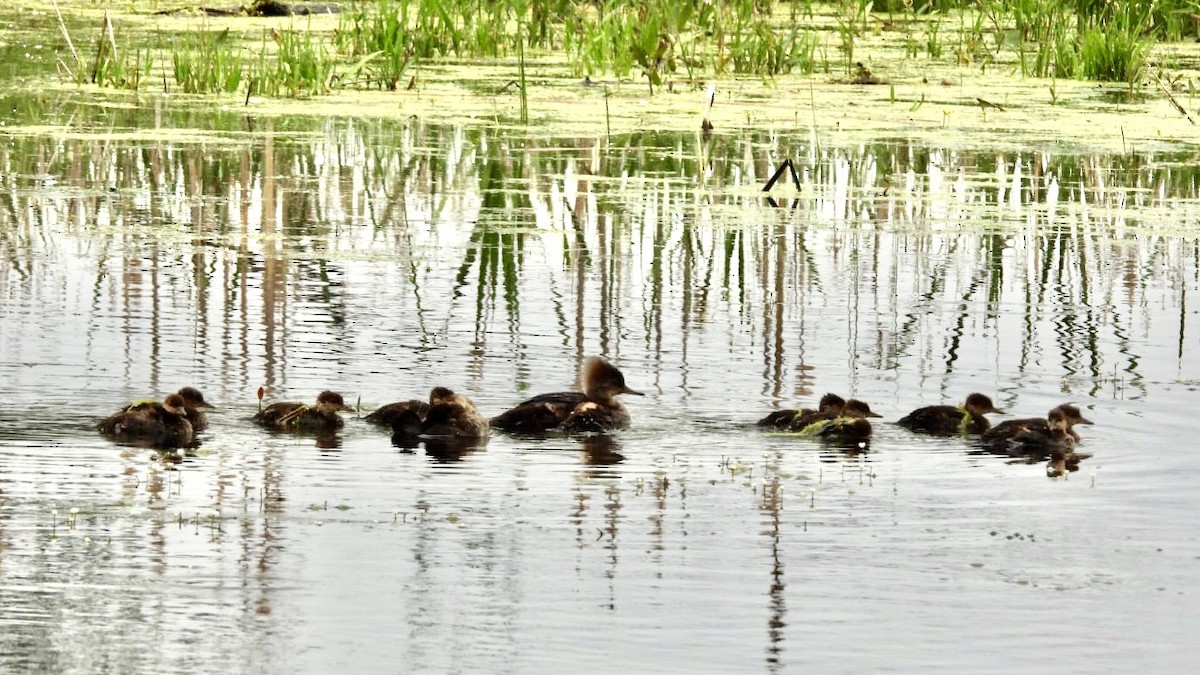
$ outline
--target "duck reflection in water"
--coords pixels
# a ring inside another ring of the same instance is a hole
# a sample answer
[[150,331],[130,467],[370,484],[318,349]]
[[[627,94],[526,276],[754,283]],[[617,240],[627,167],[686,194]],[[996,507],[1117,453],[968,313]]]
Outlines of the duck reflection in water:
[[309,405],[297,402],[283,402],[271,404],[254,415],[253,420],[256,424],[272,430],[312,433],[335,432],[345,425],[338,412],[355,412],[346,405],[341,394],[327,390],[318,395],[315,404]]
[[[583,462],[587,465],[595,467],[604,467],[616,465],[625,461],[625,456],[620,452],[621,446],[618,440],[612,436],[600,434],[589,434],[579,438],[583,454]],[[604,472],[607,474],[616,475],[611,472]]]
[[195,431],[188,420],[185,400],[178,394],[171,394],[160,403],[138,402],[100,422],[97,430],[123,444],[139,447],[162,449],[189,447],[195,445]]
[[631,420],[629,413],[616,396],[623,394],[642,396],[643,394],[626,386],[624,377],[621,371],[601,357],[589,357],[584,362],[581,373],[583,392],[556,392],[538,395],[491,419],[491,427],[517,433],[537,433],[554,430],[571,433],[588,432],[602,432],[629,427]]

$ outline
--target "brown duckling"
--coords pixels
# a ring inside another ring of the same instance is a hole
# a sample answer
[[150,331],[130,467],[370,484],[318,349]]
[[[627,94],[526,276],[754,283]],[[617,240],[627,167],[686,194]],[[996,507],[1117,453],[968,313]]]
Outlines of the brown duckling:
[[[1077,424],[1093,424],[1090,420],[1084,418],[1078,407],[1068,404],[1063,404],[1052,409],[1045,418],[1030,418],[1010,420],[1001,423],[982,434],[979,442],[988,451],[1012,454],[1044,454],[1045,450],[1039,450],[1034,439],[1052,439],[1064,434],[1071,439],[1072,445],[1080,440],[1079,434],[1072,428]],[[1028,447],[1029,452],[1022,453],[1022,447]]]
[[491,427],[521,433],[538,433],[561,427],[565,431],[579,430],[602,431],[627,427],[631,421],[628,411],[615,397],[621,394],[644,395],[626,386],[622,372],[601,357],[590,357],[584,361],[581,374],[584,392],[558,392],[543,394],[529,399],[490,420]]
[[429,409],[421,424],[421,435],[462,439],[484,439],[489,433],[489,422],[479,414],[470,398],[439,386],[431,392]]
[[352,408],[348,407],[339,393],[327,390],[319,394],[314,405],[308,405],[297,402],[284,402],[271,404],[257,413],[253,418],[254,422],[266,428],[289,431],[306,431],[313,432],[340,430],[345,424],[337,412],[353,412]]
[[990,423],[983,414],[1002,411],[996,408],[988,396],[978,393],[971,393],[962,406],[939,405],[923,407],[913,411],[898,421],[899,425],[916,432],[945,435],[964,434],[981,434],[989,429]]
[[828,393],[820,399],[817,410],[807,409],[793,409],[776,411],[757,421],[756,426],[791,431],[797,431],[808,425],[802,420],[816,413],[832,413],[839,414],[847,402],[843,398],[835,394]]
[[801,435],[822,437],[832,439],[843,438],[847,440],[863,440],[870,437],[873,431],[870,423],[866,418],[878,418],[882,416],[873,412],[865,402],[857,399],[849,399],[839,412],[818,412],[801,419],[804,425],[795,430]]
[[[400,419],[406,422],[416,421],[415,431],[419,433],[419,422],[424,419],[429,410],[431,402],[416,399],[412,399],[407,401],[395,402],[384,405],[364,417],[364,421],[382,426],[393,427],[395,420]],[[453,394],[449,389],[438,387],[431,392],[431,399],[441,390]]]
[[413,400],[388,404],[371,413],[365,419],[372,423],[390,425],[393,433],[392,440],[396,446],[409,448],[416,447],[429,412],[433,407],[443,403],[448,404],[455,403],[456,394],[450,389],[443,387],[436,387],[431,390],[428,401]]
[[186,403],[179,394],[171,394],[160,403],[152,403],[140,402],[105,419],[97,426],[100,432],[120,440],[150,447],[163,448],[186,447],[195,443],[194,429],[187,419]]
[[[208,425],[207,417],[203,410],[216,408],[204,400],[203,394],[197,389],[193,387],[183,387],[176,393],[183,399],[186,412],[186,416],[194,431],[198,432],[204,430]],[[152,408],[159,403],[152,400],[141,400],[127,406],[125,410],[130,411],[148,408]]]
[[873,428],[870,422],[864,417],[839,417],[822,424],[817,425],[814,434],[823,439],[843,443],[864,443],[870,440],[873,433]]
[[1048,416],[1045,429],[1038,425],[1029,425],[1008,440],[1008,452],[1013,455],[1025,457],[1027,462],[1048,458],[1046,469],[1048,477],[1059,477],[1068,472],[1077,471],[1082,460],[1089,458],[1091,454],[1075,452],[1075,447],[1078,439],[1071,426],[1074,422],[1070,420],[1065,412],[1056,408]]

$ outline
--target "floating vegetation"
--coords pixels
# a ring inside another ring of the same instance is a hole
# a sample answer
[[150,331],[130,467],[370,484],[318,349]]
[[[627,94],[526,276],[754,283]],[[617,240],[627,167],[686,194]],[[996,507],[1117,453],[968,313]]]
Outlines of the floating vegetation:
[[464,0],[383,0],[351,4],[343,13],[305,17],[309,24],[301,31],[289,15],[254,24],[234,15],[203,18],[215,25],[185,31],[178,41],[156,26],[153,36],[117,29],[113,22],[130,16],[106,13],[95,38],[73,39],[62,15],[57,18],[69,52],[58,60],[59,75],[71,82],[136,90],[161,74],[163,87],[196,94],[246,90],[275,97],[310,97],[338,88],[395,90],[416,85],[409,73],[416,64],[451,60],[510,59],[548,64],[578,76],[610,75],[647,84],[651,91],[681,81],[692,83],[715,76],[750,75],[771,78],[790,73],[849,73],[861,62],[871,67],[923,59],[933,66],[1012,64],[1025,76],[1087,79],[1141,84],[1154,41],[1182,40],[1198,33],[1197,16],[1178,0],[1119,3],[1085,0],[1063,3],[1052,0],[925,1],[857,0],[826,4],[768,2],[751,0],[717,3],[694,0],[619,0],[596,5],[561,0],[533,3],[510,0],[482,5]]

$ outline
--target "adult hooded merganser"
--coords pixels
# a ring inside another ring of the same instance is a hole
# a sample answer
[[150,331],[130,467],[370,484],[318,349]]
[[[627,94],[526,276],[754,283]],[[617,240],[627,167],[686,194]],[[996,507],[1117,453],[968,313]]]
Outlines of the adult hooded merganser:
[[490,420],[491,426],[498,429],[522,433],[535,433],[560,428],[565,431],[603,431],[628,427],[631,421],[628,411],[615,397],[621,394],[644,395],[626,386],[622,372],[601,357],[590,357],[584,361],[581,374],[584,392],[558,392],[543,394],[527,400]]
[[1003,412],[996,408],[988,396],[978,393],[971,393],[963,405],[958,407],[946,405],[929,406],[915,410],[899,420],[898,425],[916,432],[951,435],[956,434],[981,434],[989,429],[991,423],[982,415],[992,412]]
[[805,419],[817,413],[827,413],[840,414],[847,401],[835,394],[828,393],[820,399],[817,410],[807,409],[793,409],[776,411],[769,414],[757,422],[755,426],[791,431],[797,431],[806,426]]
[[1084,418],[1080,410],[1074,405],[1064,404],[1051,409],[1046,418],[1030,418],[1005,421],[983,433],[980,439],[981,446],[990,451],[1011,454],[1046,454],[1049,450],[1038,447],[1040,439],[1053,440],[1064,436],[1070,439],[1072,445],[1080,440],[1079,434],[1072,428],[1077,424],[1093,424],[1090,420]]
[[152,403],[140,402],[105,419],[97,426],[100,432],[120,440],[158,448],[186,447],[193,444],[195,439],[193,427],[188,421],[185,400],[178,394],[171,394],[160,403]]
[[[214,409],[215,407],[205,401],[203,394],[197,389],[193,387],[183,387],[176,393],[183,399],[186,412],[186,416],[194,431],[198,432],[203,430],[209,425],[203,409]],[[153,400],[141,400],[130,404],[124,409],[128,411],[134,411],[153,407],[159,403]]]
[[258,412],[253,418],[254,422],[267,428],[290,431],[310,431],[314,432],[338,430],[345,424],[337,412],[353,412],[352,408],[348,407],[339,393],[327,390],[319,394],[314,405],[308,405],[297,402],[284,402],[272,404]]

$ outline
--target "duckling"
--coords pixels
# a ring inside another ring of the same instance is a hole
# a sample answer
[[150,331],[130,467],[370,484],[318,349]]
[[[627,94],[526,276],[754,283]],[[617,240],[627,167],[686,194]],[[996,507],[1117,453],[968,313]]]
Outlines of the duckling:
[[348,407],[339,393],[326,390],[319,394],[314,405],[308,405],[297,402],[284,402],[272,404],[257,413],[253,418],[254,422],[266,428],[289,431],[305,431],[312,432],[331,431],[342,429],[344,422],[337,412],[353,412],[352,408]]
[[939,405],[923,407],[913,411],[898,421],[899,425],[915,432],[946,435],[961,434],[981,434],[989,429],[991,423],[983,415],[987,413],[1003,411],[996,408],[988,396],[978,393],[971,393],[962,406]]
[[1008,450],[1009,454],[1026,458],[1030,462],[1042,459],[1048,459],[1046,470],[1048,477],[1059,477],[1068,472],[1077,471],[1081,461],[1092,456],[1087,453],[1079,453],[1075,451],[1077,436],[1070,427],[1074,422],[1070,420],[1065,412],[1056,408],[1048,415],[1046,427],[1041,429],[1039,425],[1031,425],[1021,430],[1008,440],[1009,445]]
[[122,441],[159,448],[187,447],[193,444],[195,439],[193,427],[187,419],[186,403],[179,394],[171,394],[160,403],[149,404],[141,402],[106,418],[97,426],[100,432]]
[[793,409],[776,411],[769,414],[755,424],[759,427],[767,427],[780,430],[798,431],[808,424],[803,423],[803,419],[816,413],[840,413],[847,402],[841,397],[832,393],[828,393],[820,399],[817,410],[807,409]]
[[[393,426],[393,420],[400,418],[407,420],[415,419],[418,423],[416,428],[419,432],[419,422],[424,419],[430,408],[430,402],[414,399],[406,401],[389,403],[381,407],[364,417],[364,421],[382,426]],[[441,389],[453,394],[449,389],[438,387],[431,392],[431,397]]]
[[590,357],[584,361],[581,374],[584,392],[558,392],[543,394],[529,399],[490,420],[492,428],[521,433],[535,433],[560,428],[565,431],[587,430],[592,431],[604,431],[628,427],[631,419],[627,410],[615,397],[620,394],[644,395],[626,386],[622,372],[601,357]]
[[983,433],[980,438],[980,444],[989,451],[1010,454],[1022,454],[1013,451],[1027,445],[1032,449],[1036,449],[1036,443],[1027,443],[1028,440],[1041,437],[1049,439],[1064,434],[1071,439],[1072,445],[1080,440],[1080,435],[1072,428],[1077,424],[1093,424],[1090,420],[1084,418],[1080,410],[1074,405],[1064,404],[1051,409],[1046,418],[1031,418],[1008,420],[999,424]]
[[[203,394],[197,389],[191,386],[182,388],[176,393],[183,399],[187,418],[194,431],[198,432],[207,428],[208,424],[207,417],[202,409],[216,409],[212,405],[205,401]],[[153,408],[159,404],[155,400],[141,400],[130,404],[124,410],[133,411]]]
[[421,435],[465,439],[484,439],[489,433],[489,422],[477,412],[472,400],[466,396],[439,386],[433,390],[428,411],[421,424]]
[[838,417],[822,425],[818,425],[815,435],[823,439],[836,442],[857,444],[868,442],[873,433],[873,428],[870,422],[862,417]]
[[390,426],[392,430],[392,440],[394,445],[405,448],[415,448],[419,442],[425,422],[431,409],[443,403],[454,403],[457,395],[451,390],[445,387],[434,387],[430,393],[428,401],[412,400],[387,404],[373,412],[364,419],[371,423]]
[[830,439],[863,440],[870,437],[873,432],[872,426],[866,418],[878,418],[882,416],[873,412],[865,402],[857,399],[849,399],[839,412],[818,412],[802,418],[803,426],[795,429],[800,435],[821,437]]

